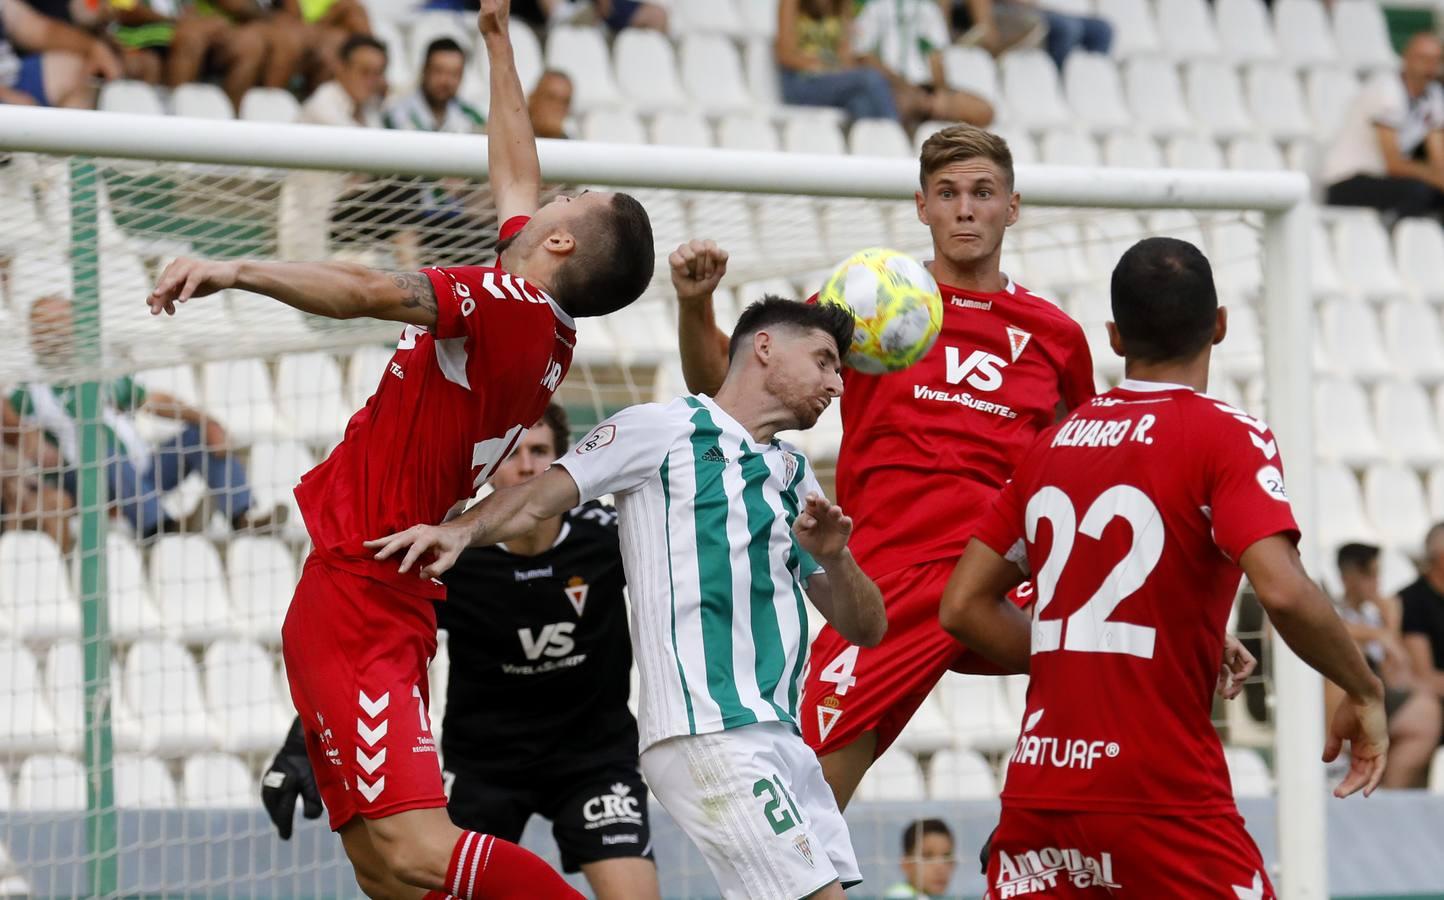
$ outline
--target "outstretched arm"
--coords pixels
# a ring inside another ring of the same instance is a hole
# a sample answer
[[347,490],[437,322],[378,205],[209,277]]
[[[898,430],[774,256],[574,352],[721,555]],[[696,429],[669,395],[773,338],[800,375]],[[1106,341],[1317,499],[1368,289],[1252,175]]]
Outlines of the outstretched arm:
[[181,258],[168,265],[147,301],[153,315],[174,315],[176,304],[228,289],[239,289],[267,295],[304,312],[335,319],[368,317],[429,327],[437,322],[437,299],[429,277],[419,272],[385,272],[346,262],[295,262],[217,261]]
[[852,529],[852,521],[839,507],[815,493],[807,496],[806,505],[794,522],[794,530],[799,544],[822,565],[823,571],[808,579],[808,596],[830,624],[850,643],[871,647],[880,643],[886,632],[887,625],[883,599],[875,583],[862,571],[847,548],[847,540]]
[[1012,673],[1028,673],[1031,648],[1030,619],[1007,598],[1007,593],[1023,581],[1023,573],[1017,566],[976,538],[969,542],[945,589],[940,608],[940,621],[944,630],[961,642]]
[[509,32],[509,0],[481,0],[478,24],[488,58],[490,82],[490,108],[488,116],[488,172],[493,197],[499,219],[503,223],[512,217],[532,215],[538,208],[541,183],[541,174],[534,134],[523,89],[516,68]]
[[428,552],[435,554],[435,559],[421,568],[419,575],[423,578],[437,578],[452,567],[463,550],[472,545],[489,545],[516,538],[533,530],[544,520],[558,516],[579,504],[580,496],[576,483],[564,466],[553,466],[540,476],[518,485],[493,492],[468,511],[441,525],[416,525],[404,531],[366,542],[364,546],[377,551],[374,558],[384,560],[406,550],[398,571],[405,573]]
[[716,394],[727,374],[729,338],[716,324],[712,297],[726,270],[728,254],[710,240],[693,240],[678,247],[669,257],[673,285],[678,299],[679,346],[684,378],[688,390],[694,393]]

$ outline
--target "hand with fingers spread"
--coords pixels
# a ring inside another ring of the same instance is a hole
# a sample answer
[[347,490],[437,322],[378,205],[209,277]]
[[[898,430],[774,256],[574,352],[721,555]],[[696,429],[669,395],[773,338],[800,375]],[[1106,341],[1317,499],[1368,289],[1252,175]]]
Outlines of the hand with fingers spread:
[[836,557],[845,551],[853,526],[853,520],[843,512],[840,506],[815,493],[809,493],[806,499],[804,508],[796,518],[793,527],[800,546],[820,562]]
[[1381,782],[1386,768],[1389,742],[1387,718],[1381,690],[1377,696],[1362,702],[1348,699],[1341,703],[1330,723],[1323,756],[1324,763],[1332,762],[1339,756],[1345,740],[1349,742],[1350,767],[1348,773],[1333,792],[1335,797],[1344,798],[1362,789],[1364,796],[1370,796]]
[[680,245],[669,257],[673,285],[679,301],[685,303],[710,297],[714,293],[726,271],[728,253],[711,240],[692,240]]
[[182,257],[175,260],[167,266],[147,300],[152,315],[166,314],[174,316],[176,304],[185,302],[195,297],[201,297],[234,287],[237,281],[239,265],[234,262],[203,260]]
[[406,573],[428,553],[434,554],[434,560],[423,565],[418,574],[420,578],[438,578],[452,567],[470,542],[469,528],[454,521],[440,526],[418,525],[378,539],[365,542],[364,547],[375,550],[374,559],[385,560],[405,549],[406,553],[399,567],[400,573]]
[[1234,699],[1241,693],[1247,680],[1257,668],[1257,660],[1237,638],[1226,634],[1223,658],[1216,691],[1219,696],[1226,700]]

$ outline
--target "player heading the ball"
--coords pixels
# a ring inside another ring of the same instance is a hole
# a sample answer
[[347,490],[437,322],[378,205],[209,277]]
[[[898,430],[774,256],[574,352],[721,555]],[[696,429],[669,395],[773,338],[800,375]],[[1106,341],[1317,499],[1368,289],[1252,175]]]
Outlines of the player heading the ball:
[[490,65],[490,133],[487,146],[492,193],[502,223],[497,264],[387,273],[345,263],[226,262],[182,259],[169,265],[148,300],[152,313],[174,314],[178,304],[232,287],[265,294],[305,312],[336,318],[367,316],[406,324],[374,395],[348,424],[343,442],[301,481],[296,493],[313,545],[282,629],[286,669],[320,792],[364,892],[373,897],[488,898],[511,900],[580,897],[539,858],[509,842],[457,828],[449,819],[434,739],[429,732],[427,665],[437,646],[433,600],[444,596],[441,584],[402,575],[371,558],[362,541],[422,521],[440,521],[455,502],[471,495],[507,455],[525,429],[538,420],[570,366],[576,338],[573,316],[601,315],[626,306],[643,292],[654,268],[651,227],[644,209],[628,195],[592,191],[537,207],[542,173],[512,52],[507,0],[481,0],[478,22]]

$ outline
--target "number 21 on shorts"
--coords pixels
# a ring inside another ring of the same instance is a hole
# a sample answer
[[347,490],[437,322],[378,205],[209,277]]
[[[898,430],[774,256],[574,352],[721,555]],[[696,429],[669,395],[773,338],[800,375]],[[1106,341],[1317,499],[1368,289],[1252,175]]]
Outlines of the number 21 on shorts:
[[763,814],[775,834],[780,835],[792,829],[802,822],[802,817],[795,803],[783,785],[779,776],[775,775],[770,778],[759,779],[754,783],[752,791],[754,798],[765,798]]

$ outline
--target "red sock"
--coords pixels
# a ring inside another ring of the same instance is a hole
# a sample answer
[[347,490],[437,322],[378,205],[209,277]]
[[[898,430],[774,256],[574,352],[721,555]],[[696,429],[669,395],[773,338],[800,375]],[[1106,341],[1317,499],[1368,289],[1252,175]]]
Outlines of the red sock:
[[536,855],[510,842],[488,835],[466,831],[458,841],[452,855],[446,878],[446,887],[452,896],[461,900],[582,900],[582,895],[569,886],[560,875]]

